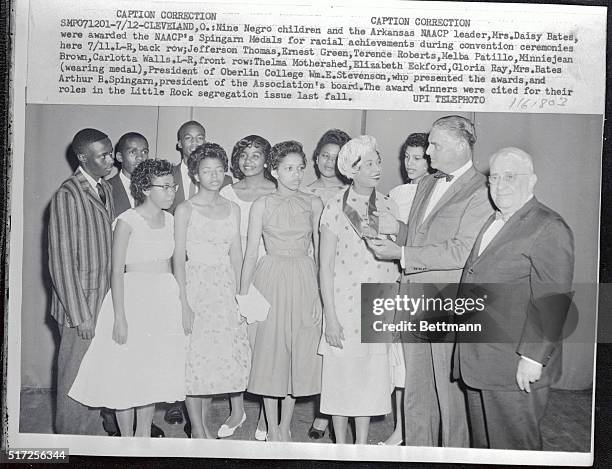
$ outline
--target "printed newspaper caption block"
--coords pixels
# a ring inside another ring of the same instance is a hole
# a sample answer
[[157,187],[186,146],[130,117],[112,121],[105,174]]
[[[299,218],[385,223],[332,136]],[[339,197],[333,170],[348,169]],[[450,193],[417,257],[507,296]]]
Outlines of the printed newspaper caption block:
[[[530,6],[506,12],[503,5],[452,5],[423,9],[419,5],[398,1],[398,8],[284,7],[285,11],[260,5],[223,6],[217,5],[135,4],[126,10],[125,5],[109,1],[105,6],[68,8],[73,3],[66,0],[47,6],[38,4],[34,10],[29,68],[42,72],[29,74],[28,101],[39,103],[102,103],[219,106],[314,107],[386,109],[446,109],[451,107],[469,111],[499,110],[533,112],[603,112],[605,49],[605,16],[593,14],[602,9],[552,6],[550,11],[539,6],[535,16]],[[66,3],[67,8],[58,8],[57,3]]]

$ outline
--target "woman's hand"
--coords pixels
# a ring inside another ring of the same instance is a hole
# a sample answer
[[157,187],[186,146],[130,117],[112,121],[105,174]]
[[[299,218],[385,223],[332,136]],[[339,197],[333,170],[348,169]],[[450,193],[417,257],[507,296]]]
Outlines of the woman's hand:
[[195,316],[193,311],[186,300],[182,304],[182,323],[185,335],[190,335],[192,331]]
[[127,342],[128,328],[127,319],[123,315],[119,317],[115,317],[114,322],[112,337],[117,344],[122,345]]
[[[343,332],[343,328],[339,322],[335,317],[334,319],[330,320],[326,320],[325,327],[325,336],[327,343],[331,346],[343,349],[342,343],[345,339]],[[327,314],[325,318],[329,317]]]

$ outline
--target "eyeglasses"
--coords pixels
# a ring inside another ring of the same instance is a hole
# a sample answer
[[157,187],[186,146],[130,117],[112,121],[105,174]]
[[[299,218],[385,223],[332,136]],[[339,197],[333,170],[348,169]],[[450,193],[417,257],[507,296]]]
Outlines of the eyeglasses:
[[528,173],[504,173],[503,175],[497,174],[493,174],[488,177],[489,184],[497,184],[501,181],[507,184],[511,184],[515,182],[518,176],[522,176],[529,175]]
[[151,184],[151,187],[158,187],[162,189],[167,192],[171,191],[176,193],[177,192],[179,187],[178,184],[168,185],[170,184],[160,185]]

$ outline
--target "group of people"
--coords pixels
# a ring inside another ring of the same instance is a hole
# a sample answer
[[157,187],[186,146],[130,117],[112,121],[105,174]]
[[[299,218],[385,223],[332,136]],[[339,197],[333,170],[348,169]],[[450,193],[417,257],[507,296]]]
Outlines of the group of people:
[[[169,402],[166,421],[181,423],[183,400],[188,414],[187,433],[193,438],[229,437],[245,422],[244,391],[263,398],[255,439],[291,442],[291,423],[296,397],[318,395],[317,415],[308,433],[314,440],[322,437],[331,418],[336,443],[347,443],[348,418],[355,418],[355,443],[367,444],[370,417],[391,413],[394,387],[396,424],[385,445],[542,449],[539,427],[551,384],[560,374],[560,346],[537,314],[551,302],[537,302],[542,297],[569,296],[573,273],[573,233],[559,215],[536,200],[533,193],[536,177],[530,155],[517,148],[502,148],[491,157],[489,180],[473,167],[472,153],[476,138],[473,123],[457,115],[435,120],[429,134],[410,134],[400,151],[407,182],[385,195],[377,191],[383,165],[374,136],[352,137],[335,128],[324,133],[312,154],[318,179],[306,186],[303,182],[307,159],[301,143],[286,140],[273,146],[263,137],[254,134],[237,141],[229,158],[221,146],[207,141],[204,126],[193,120],[182,125],[177,132],[178,165],[150,157],[146,137],[131,131],[116,142],[114,155],[122,170],[106,182],[113,165],[113,147],[107,135],[97,129],[82,129],[71,142],[80,166],[52,197],[49,227],[49,265],[52,282],[52,314],[59,326],[56,432],[74,434],[100,434],[100,407],[107,432],[116,418],[118,435],[154,436],[162,431],[152,423],[155,402]],[[418,282],[475,284],[495,281],[516,286],[507,296],[499,298],[490,312],[511,338],[504,343],[467,343],[419,338],[391,344],[361,342],[361,284],[395,282],[402,284]],[[229,394],[230,414],[216,433],[207,423],[211,397]],[[265,302],[264,313],[253,320],[247,300]]]

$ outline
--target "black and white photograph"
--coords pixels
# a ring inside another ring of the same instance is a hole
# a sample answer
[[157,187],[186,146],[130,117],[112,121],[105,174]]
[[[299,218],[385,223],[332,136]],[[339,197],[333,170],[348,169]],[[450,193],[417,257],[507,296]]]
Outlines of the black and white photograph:
[[[456,6],[448,18],[414,16],[414,2],[391,1],[393,16],[360,5],[372,27],[363,36],[416,36],[417,48],[435,56],[404,57],[410,46],[377,58],[402,70],[373,70],[374,50],[393,50],[357,42],[351,21],[334,17],[321,50],[315,27],[299,25],[299,7],[277,7],[278,17],[268,22],[248,9],[242,19],[247,46],[213,52],[213,37],[230,37],[232,7],[207,4],[190,2],[128,8],[120,0],[107,7],[117,24],[106,25],[108,14],[93,19],[90,7],[59,15],[59,24],[36,22],[49,7],[32,0],[32,11],[17,16],[17,26],[29,21],[30,39],[18,43],[32,52],[18,70],[29,85],[17,110],[11,200],[21,219],[11,229],[9,336],[7,382],[8,448],[68,449],[70,455],[362,461],[590,465],[593,461],[603,115],[603,76],[588,77],[580,66],[596,60],[579,50],[582,41],[597,41],[600,31],[585,39],[587,19],[565,32],[477,32],[476,20],[461,19]],[[437,325],[436,334],[413,332],[421,311],[402,316],[399,301],[434,283],[446,285],[455,301],[448,330]],[[390,285],[399,300],[387,308],[386,339],[371,342],[364,327],[374,310],[364,307],[364,285]],[[457,302],[477,295],[489,328],[476,341],[462,337]],[[147,65],[147,57],[163,57],[156,47],[192,43],[191,33],[201,36],[199,50],[179,49],[171,65]],[[171,28],[169,21],[192,21],[203,33],[176,31],[144,39],[144,29]],[[263,57],[271,46],[280,58],[292,47],[317,53],[305,63]],[[456,44],[501,44],[480,69],[476,52]],[[46,54],[32,45],[51,27],[63,33]],[[517,54],[529,47],[556,54],[540,63]],[[57,72],[45,79],[34,74],[33,63]],[[103,29],[110,31],[105,39],[77,36]],[[141,24],[124,37],[121,21]],[[239,60],[254,60],[252,68],[232,67]],[[479,20],[495,6],[473,10]],[[515,9],[514,23],[530,11]],[[279,45],[262,44],[265,34]]]

